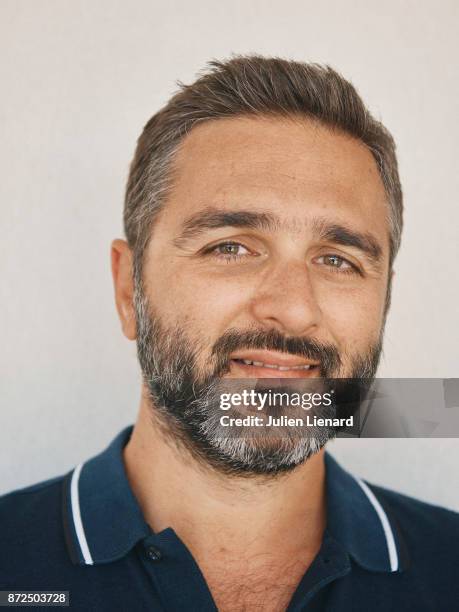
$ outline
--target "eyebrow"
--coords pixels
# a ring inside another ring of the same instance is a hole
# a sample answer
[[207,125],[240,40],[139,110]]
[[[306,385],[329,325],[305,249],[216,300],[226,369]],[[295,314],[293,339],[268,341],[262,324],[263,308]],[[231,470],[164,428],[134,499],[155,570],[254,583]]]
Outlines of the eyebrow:
[[314,222],[314,233],[319,239],[329,241],[339,245],[352,247],[356,248],[365,254],[373,263],[377,263],[381,261],[383,253],[383,249],[377,239],[370,233],[359,232],[340,224],[329,223],[323,220],[318,220]]
[[272,232],[279,230],[282,225],[278,217],[271,213],[250,211],[246,210],[232,211],[228,211],[208,208],[187,218],[183,224],[181,234],[174,239],[174,244],[180,247],[184,241],[193,239],[197,237],[208,230],[221,228],[229,226],[233,227],[262,230]]
[[[187,218],[182,225],[182,231],[173,241],[175,246],[181,248],[184,242],[195,238],[209,230],[217,229],[225,227],[233,227],[260,230],[270,232],[275,232],[281,229],[288,229],[298,231],[298,224],[291,221],[284,221],[272,213],[259,211],[245,210],[231,211],[214,208],[208,208]],[[383,250],[377,239],[371,233],[359,232],[339,223],[331,223],[327,220],[319,218],[312,221],[312,231],[316,239],[331,242],[338,245],[354,247],[366,255],[372,262],[377,263],[382,259]]]

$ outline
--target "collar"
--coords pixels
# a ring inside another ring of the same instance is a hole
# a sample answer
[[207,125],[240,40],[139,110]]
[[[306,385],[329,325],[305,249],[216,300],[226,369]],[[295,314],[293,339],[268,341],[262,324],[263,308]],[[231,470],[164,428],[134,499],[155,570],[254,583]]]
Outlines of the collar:
[[[71,559],[76,565],[87,565],[110,563],[125,556],[141,540],[154,533],[146,522],[129,484],[123,462],[122,452],[131,435],[133,427],[129,426],[118,434],[112,442],[103,452],[86,462],[79,465],[63,479],[63,517],[65,538]],[[326,452],[327,532],[364,569],[379,572],[393,572],[402,571],[402,552],[404,548],[395,520],[369,485],[357,479],[344,470],[330,455]]]
[[123,557],[142,539],[152,534],[152,530],[145,521],[140,508],[130,487],[124,466],[122,452],[131,435],[133,427],[131,426],[120,432],[107,448],[103,452],[86,462],[79,465],[64,478],[63,512],[64,531],[67,545],[72,561],[77,564],[88,565],[111,562]]
[[378,492],[378,489],[355,477],[342,468],[330,454],[325,452],[327,504],[327,531],[348,553],[364,569],[375,572],[400,572],[406,570],[408,558],[406,546],[396,519],[391,510]]

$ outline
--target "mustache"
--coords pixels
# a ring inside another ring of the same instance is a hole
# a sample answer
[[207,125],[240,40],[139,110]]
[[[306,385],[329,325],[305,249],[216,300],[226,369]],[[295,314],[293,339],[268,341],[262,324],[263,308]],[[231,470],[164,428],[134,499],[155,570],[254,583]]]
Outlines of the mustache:
[[311,338],[299,337],[286,337],[276,330],[263,331],[257,330],[240,331],[231,329],[221,336],[212,348],[212,356],[217,363],[216,370],[220,375],[229,369],[230,355],[235,351],[241,349],[257,349],[272,350],[319,361],[322,376],[327,377],[341,365],[341,359],[337,348],[333,345],[319,342]]

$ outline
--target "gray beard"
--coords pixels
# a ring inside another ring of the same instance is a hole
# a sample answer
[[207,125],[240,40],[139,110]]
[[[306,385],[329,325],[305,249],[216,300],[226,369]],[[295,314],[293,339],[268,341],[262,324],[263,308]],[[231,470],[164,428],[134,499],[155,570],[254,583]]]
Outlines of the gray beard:
[[[142,290],[136,289],[135,302],[137,329],[137,353],[151,405],[153,421],[167,439],[180,449],[186,449],[195,460],[228,475],[241,476],[276,476],[291,470],[322,449],[325,444],[336,436],[336,427],[309,427],[305,428],[283,427],[282,434],[262,434],[255,428],[228,431],[220,426],[220,396],[230,382],[221,376],[229,370],[231,352],[243,348],[260,348],[283,351],[320,361],[322,379],[346,377],[355,380],[372,381],[376,373],[381,351],[381,333],[379,342],[370,348],[365,356],[354,359],[344,375],[340,357],[335,347],[300,338],[286,338],[276,331],[246,331],[230,330],[214,344],[209,361],[209,373],[200,375],[197,365],[199,355],[204,355],[206,347],[188,337],[181,327],[167,328],[151,313],[148,302]],[[337,416],[334,406],[316,411],[317,416],[328,418]],[[245,388],[253,387],[253,380],[244,380]]]

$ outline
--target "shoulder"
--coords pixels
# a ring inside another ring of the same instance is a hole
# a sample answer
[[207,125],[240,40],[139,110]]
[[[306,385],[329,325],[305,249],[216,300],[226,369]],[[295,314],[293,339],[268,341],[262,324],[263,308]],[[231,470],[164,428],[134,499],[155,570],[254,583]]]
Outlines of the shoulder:
[[5,535],[5,527],[26,518],[34,516],[37,511],[44,511],[49,512],[56,504],[57,498],[60,497],[64,476],[60,476],[19,489],[0,496],[0,538]]
[[2,553],[0,557],[0,587],[10,583],[13,577],[19,586],[21,576],[25,579],[33,567],[36,573],[38,568],[51,571],[50,564],[66,563],[66,555],[62,543],[62,520],[63,486],[64,476],[61,476],[0,496],[0,549]]
[[369,486],[387,514],[391,523],[401,535],[406,544],[407,550],[412,561],[428,565],[446,563],[456,558],[459,541],[459,513],[439,506],[421,501],[417,499],[379,486],[369,484]]
[[419,528],[446,528],[450,527],[459,533],[459,513],[455,511],[436,505],[422,501],[416,498],[379,486],[367,483],[374,493],[378,500],[390,509],[402,520],[409,523],[414,529]]

